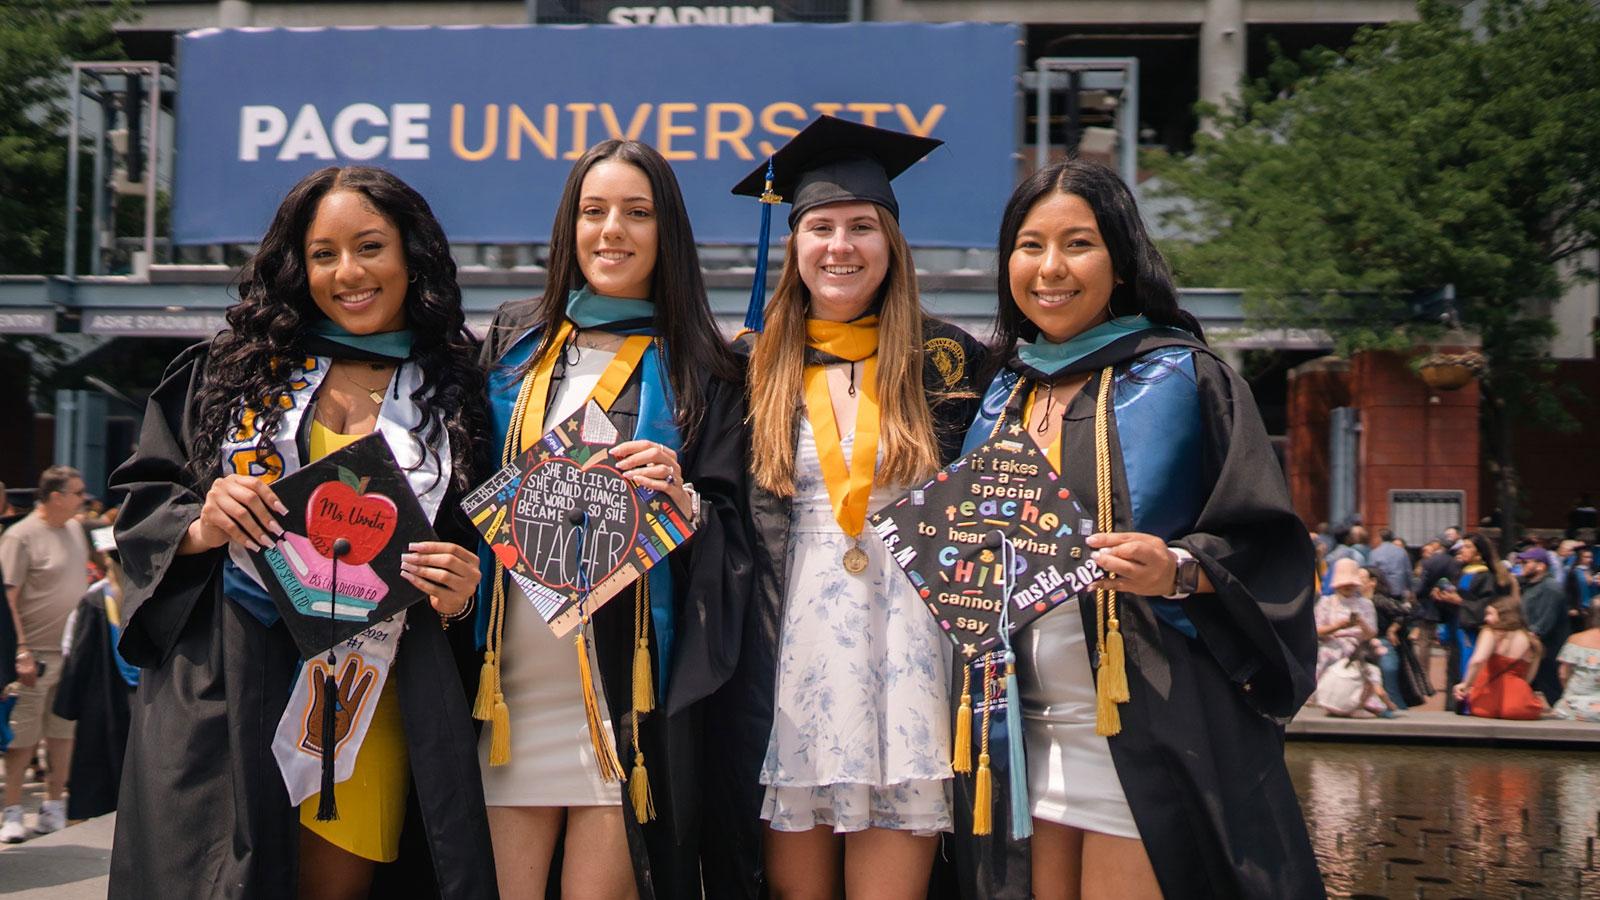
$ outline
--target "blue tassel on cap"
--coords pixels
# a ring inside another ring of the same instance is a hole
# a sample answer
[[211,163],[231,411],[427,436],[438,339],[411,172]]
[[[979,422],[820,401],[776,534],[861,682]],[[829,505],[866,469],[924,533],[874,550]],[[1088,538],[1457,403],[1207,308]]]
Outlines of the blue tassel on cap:
[[1015,669],[1016,656],[1008,647],[1005,654],[1006,670],[1005,679],[1009,777],[1010,792],[1011,828],[1013,840],[1018,840],[1032,836],[1031,813],[1021,720],[1022,713]]
[[774,168],[769,156],[765,178],[764,192],[759,199],[762,209],[754,278],[744,326],[747,331],[762,332],[764,325],[764,310],[766,299],[766,286],[772,211],[774,205],[782,202],[782,198],[773,192]]
[[1010,633],[1011,594],[1017,572],[1015,547],[1003,533],[997,530],[990,536],[999,538],[1005,580],[1003,589],[1002,616],[998,631],[1004,646],[1006,710],[1005,710],[1010,792],[1011,831],[1013,840],[1021,840],[1032,836],[1031,812],[1022,725],[1022,710],[1016,672],[1016,656],[1011,646]]

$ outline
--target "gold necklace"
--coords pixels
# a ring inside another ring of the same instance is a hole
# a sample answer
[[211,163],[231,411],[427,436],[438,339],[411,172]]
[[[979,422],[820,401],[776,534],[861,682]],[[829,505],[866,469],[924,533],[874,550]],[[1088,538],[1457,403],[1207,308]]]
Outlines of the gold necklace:
[[388,386],[388,380],[377,388],[373,388],[361,383],[350,375],[348,369],[340,369],[340,374],[350,383],[364,391],[374,404],[381,406],[383,402],[383,394],[382,389]]

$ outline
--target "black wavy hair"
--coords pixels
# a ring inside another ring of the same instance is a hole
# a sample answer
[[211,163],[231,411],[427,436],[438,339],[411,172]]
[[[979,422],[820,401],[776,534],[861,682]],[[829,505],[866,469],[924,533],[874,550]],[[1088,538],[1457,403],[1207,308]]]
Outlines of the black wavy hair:
[[1111,316],[1144,315],[1156,324],[1180,328],[1205,341],[1199,321],[1179,306],[1178,292],[1168,265],[1148,234],[1131,191],[1116,173],[1102,164],[1080,160],[1069,160],[1044,167],[1018,185],[1009,199],[1002,216],[997,247],[997,286],[998,310],[992,343],[997,363],[1010,358],[1019,339],[1037,340],[1039,330],[1022,312],[1011,293],[1008,261],[1026,216],[1041,199],[1051,192],[1080,196],[1092,208],[1119,282],[1113,289],[1109,303]]
[[310,296],[304,253],[305,236],[323,198],[339,190],[358,193],[399,231],[410,281],[404,301],[408,326],[414,333],[412,361],[421,368],[422,384],[412,396],[422,415],[412,434],[428,447],[443,429],[450,440],[454,487],[467,489],[478,470],[478,444],[487,430],[484,377],[477,363],[477,342],[466,329],[460,289],[447,238],[424,198],[394,174],[372,167],[326,167],[302,179],[286,194],[256,252],[239,272],[238,301],[225,313],[228,327],[211,341],[190,450],[189,472],[203,489],[219,474],[218,455],[223,435],[240,427],[247,403],[258,418],[258,446],[266,451],[285,410],[273,399],[288,396],[290,377],[312,323],[326,318]]
[[565,315],[569,292],[586,283],[577,259],[576,232],[583,181],[591,169],[601,162],[616,160],[641,169],[650,183],[657,222],[657,254],[649,294],[654,306],[653,323],[667,349],[668,375],[677,406],[677,421],[684,443],[691,441],[703,416],[707,400],[701,378],[707,374],[733,381],[737,376],[736,362],[710,311],[693,232],[678,183],[667,161],[654,148],[639,142],[612,139],[593,146],[572,166],[553,220],[546,287],[538,305],[538,318],[543,326],[540,341],[524,367],[524,374],[545,354]]

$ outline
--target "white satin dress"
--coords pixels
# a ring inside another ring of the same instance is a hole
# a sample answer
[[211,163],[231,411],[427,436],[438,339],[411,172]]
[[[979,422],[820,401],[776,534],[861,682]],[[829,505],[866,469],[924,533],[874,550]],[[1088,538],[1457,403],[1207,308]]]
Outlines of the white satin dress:
[[1018,660],[1018,684],[1024,715],[1024,730],[1032,817],[1046,821],[1118,837],[1136,838],[1140,836],[1112,760],[1107,739],[1095,733],[1096,699],[1078,598],[1072,598],[1039,618],[1021,633],[1016,644]]
[[[479,758],[487,806],[547,807],[620,806],[621,786],[601,780],[587,724],[572,636],[557,638],[513,579],[506,605],[503,637],[505,650],[501,671],[502,687],[511,718],[511,760],[501,767],[487,764],[491,730],[485,726],[480,737]],[[557,423],[575,413],[593,390],[615,353],[589,348],[577,348],[577,362],[568,366],[557,388],[548,422]],[[599,692],[600,716],[610,729],[610,721],[603,692]]]

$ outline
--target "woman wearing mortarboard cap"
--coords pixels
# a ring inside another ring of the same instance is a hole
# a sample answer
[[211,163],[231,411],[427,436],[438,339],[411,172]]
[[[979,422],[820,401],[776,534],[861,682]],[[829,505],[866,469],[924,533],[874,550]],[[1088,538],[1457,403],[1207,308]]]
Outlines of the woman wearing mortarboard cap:
[[[957,779],[956,857],[964,895],[976,898],[1316,898],[1324,891],[1283,756],[1283,727],[1312,692],[1315,655],[1313,550],[1293,507],[1247,383],[1211,353],[1194,318],[1180,309],[1169,271],[1142,224],[1131,192],[1109,168],[1072,160],[1042,169],[1016,188],[1000,227],[996,347],[1007,362],[988,387],[966,442],[971,450],[1002,429],[1034,441],[1096,520],[1087,544],[1107,576],[1081,595],[1067,599],[1014,636],[1025,757],[991,746],[981,771]],[[971,668],[973,686],[993,662],[980,657]],[[1005,740],[1008,728],[992,728],[991,740]]]
[[750,333],[739,342],[750,354],[751,506],[756,535],[754,596],[748,600],[738,671],[707,705],[705,878],[708,897],[755,897],[764,885],[776,896],[923,896],[939,833],[951,827],[946,640],[865,520],[868,513],[950,460],[975,398],[972,380],[982,347],[962,331],[924,315],[891,181],[941,142],[824,117],[809,125],[734,190],[792,204],[783,271],[769,303],[759,273],[752,298]]
[[733,592],[723,581],[748,576],[744,495],[743,389],[737,364],[710,314],[691,227],[676,178],[659,152],[639,142],[611,140],[595,145],[573,164],[552,227],[548,281],[542,297],[508,303],[498,311],[486,342],[492,439],[500,464],[511,462],[592,399],[604,409],[621,437],[610,456],[633,483],[663,493],[697,526],[689,540],[585,619],[572,635],[557,639],[520,587],[494,558],[480,594],[479,640],[486,652],[474,714],[485,721],[479,754],[501,891],[505,897],[542,897],[549,891],[594,898],[700,897],[693,833],[695,782],[692,714],[679,715],[706,682],[717,612],[702,608]]

